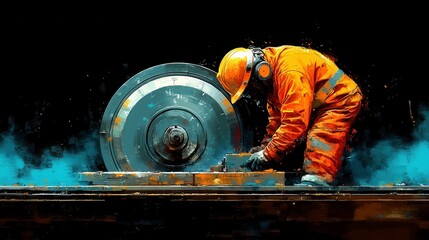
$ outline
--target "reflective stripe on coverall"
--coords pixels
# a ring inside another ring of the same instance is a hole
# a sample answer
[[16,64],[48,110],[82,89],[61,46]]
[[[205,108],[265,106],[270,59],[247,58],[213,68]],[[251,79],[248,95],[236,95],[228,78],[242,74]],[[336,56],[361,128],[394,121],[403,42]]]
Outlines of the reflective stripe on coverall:
[[306,139],[306,149],[304,153],[304,159],[303,168],[306,173],[314,173],[327,182],[333,182],[341,166],[343,153],[351,127],[361,107],[362,94],[357,84],[346,74],[342,74],[338,81],[329,93],[325,94],[323,103],[315,110],[312,105],[315,95],[322,87],[339,69],[333,61],[317,51],[296,46],[284,46],[264,48],[265,60],[269,62],[273,69],[273,91],[269,93],[268,98],[267,110],[269,115],[264,138],[261,142],[266,143],[265,154],[271,160],[279,162],[283,160],[287,161],[287,154],[294,150],[297,145]]

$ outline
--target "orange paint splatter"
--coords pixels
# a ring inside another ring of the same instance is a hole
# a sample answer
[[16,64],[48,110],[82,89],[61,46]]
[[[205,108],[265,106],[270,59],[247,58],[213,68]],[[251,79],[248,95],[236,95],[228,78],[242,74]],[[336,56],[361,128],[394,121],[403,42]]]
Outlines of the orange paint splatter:
[[120,117],[116,117],[114,122],[115,124],[119,124],[121,121]]
[[122,173],[115,173],[114,177],[116,178],[120,178],[124,176],[124,174]]
[[225,107],[226,108],[228,113],[230,113],[234,112],[234,110],[231,104],[228,100],[229,99],[224,98],[222,101],[222,103]]
[[128,99],[126,99],[123,104],[124,109],[125,108],[128,108],[130,103],[130,100]]

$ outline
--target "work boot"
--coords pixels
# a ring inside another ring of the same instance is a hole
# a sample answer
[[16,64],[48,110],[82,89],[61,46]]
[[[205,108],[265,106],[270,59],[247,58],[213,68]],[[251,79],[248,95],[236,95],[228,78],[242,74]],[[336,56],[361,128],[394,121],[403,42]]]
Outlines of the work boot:
[[313,174],[307,174],[303,176],[302,175],[301,182],[299,183],[294,184],[294,186],[331,186],[323,180],[318,176]]

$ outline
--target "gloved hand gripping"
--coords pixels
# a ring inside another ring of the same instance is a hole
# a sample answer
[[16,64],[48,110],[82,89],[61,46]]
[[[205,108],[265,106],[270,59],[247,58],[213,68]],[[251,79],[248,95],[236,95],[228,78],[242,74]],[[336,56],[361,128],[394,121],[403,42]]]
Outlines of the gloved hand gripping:
[[247,168],[252,171],[262,171],[268,169],[273,168],[273,162],[267,159],[267,158],[265,155],[265,150],[261,150],[251,155],[248,160],[244,162],[240,167]]

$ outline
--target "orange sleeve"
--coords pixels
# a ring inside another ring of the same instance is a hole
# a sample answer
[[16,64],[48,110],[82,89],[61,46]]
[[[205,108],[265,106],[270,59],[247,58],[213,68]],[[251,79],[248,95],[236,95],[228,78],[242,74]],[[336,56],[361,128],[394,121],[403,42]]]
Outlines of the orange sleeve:
[[281,76],[281,79],[276,79],[280,86],[277,86],[278,92],[277,96],[280,104],[278,113],[272,112],[275,115],[268,117],[272,119],[267,127],[267,131],[276,131],[272,134],[272,138],[265,149],[266,155],[271,160],[280,161],[290,152],[295,148],[296,144],[304,139],[308,128],[312,105],[313,96],[308,79],[301,73],[297,71],[289,71]]
[[278,109],[272,104],[268,102],[267,105],[268,120],[268,124],[266,126],[266,132],[260,144],[266,146],[271,140],[273,135],[281,124],[281,117],[279,109]]

